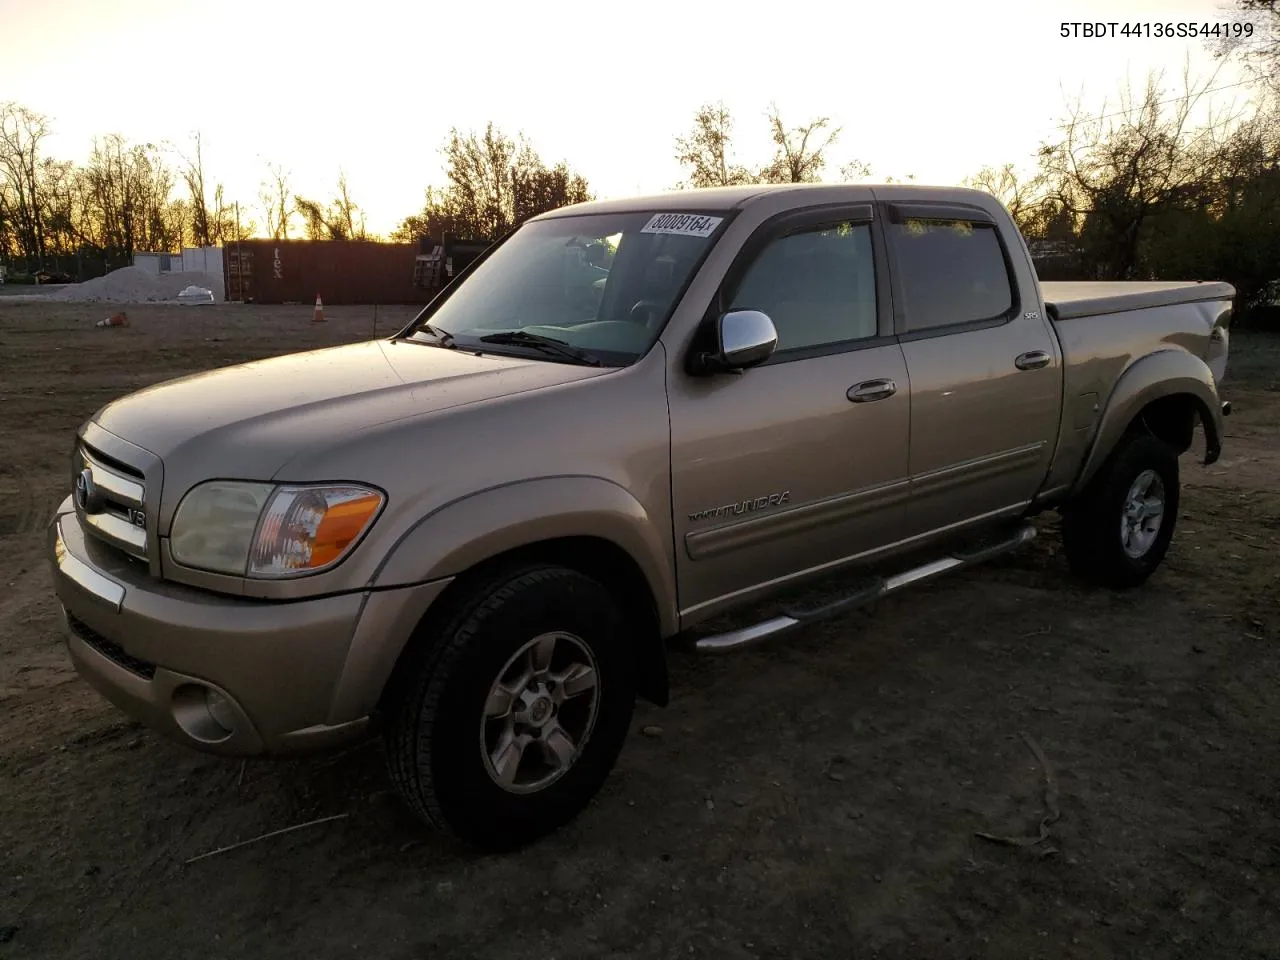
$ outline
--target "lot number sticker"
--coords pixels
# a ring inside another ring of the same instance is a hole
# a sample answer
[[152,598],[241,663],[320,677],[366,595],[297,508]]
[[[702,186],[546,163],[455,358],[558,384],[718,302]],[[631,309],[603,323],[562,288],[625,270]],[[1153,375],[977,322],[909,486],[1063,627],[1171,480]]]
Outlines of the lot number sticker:
[[710,236],[721,223],[724,218],[691,214],[666,213],[653,216],[639,232],[650,234],[668,234],[700,237],[704,238]]

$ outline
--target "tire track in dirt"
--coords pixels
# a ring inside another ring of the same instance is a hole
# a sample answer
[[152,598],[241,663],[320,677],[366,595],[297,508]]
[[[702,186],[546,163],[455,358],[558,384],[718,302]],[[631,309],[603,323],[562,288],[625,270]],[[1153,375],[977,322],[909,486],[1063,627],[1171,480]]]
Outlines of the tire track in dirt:
[[34,491],[33,477],[15,456],[7,462],[0,461],[0,538],[21,536],[31,533],[38,524],[40,505]]
[[[44,531],[55,510],[55,493],[48,473],[31,471],[15,454],[0,460],[0,670],[12,675],[19,669],[32,663],[32,652],[5,642],[10,638],[42,634],[51,640],[59,636],[52,585],[44,552]],[[19,445],[0,442],[0,448],[19,449]],[[8,706],[17,710],[19,705],[11,702]],[[11,715],[6,722],[15,722]],[[20,703],[27,697],[18,697]]]

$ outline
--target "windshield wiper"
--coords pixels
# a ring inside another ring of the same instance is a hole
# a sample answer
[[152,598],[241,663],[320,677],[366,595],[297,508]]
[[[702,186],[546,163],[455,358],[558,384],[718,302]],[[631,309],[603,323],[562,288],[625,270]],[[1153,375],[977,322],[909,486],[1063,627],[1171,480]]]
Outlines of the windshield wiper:
[[477,339],[482,343],[518,345],[526,346],[575,360],[580,363],[593,366],[602,366],[602,360],[588,352],[575,347],[563,341],[554,338],[522,331],[507,331],[483,336]]

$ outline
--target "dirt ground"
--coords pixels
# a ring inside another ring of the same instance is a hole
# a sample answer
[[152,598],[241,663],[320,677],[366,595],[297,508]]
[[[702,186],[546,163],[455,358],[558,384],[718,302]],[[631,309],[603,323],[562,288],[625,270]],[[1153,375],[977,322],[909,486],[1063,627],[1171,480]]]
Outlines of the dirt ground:
[[[1210,469],[1184,458],[1184,511],[1167,563],[1144,589],[1122,595],[1083,588],[1068,578],[1052,516],[1026,551],[733,658],[672,657],[673,703],[665,711],[641,704],[627,748],[599,800],[568,829],[513,857],[479,858],[425,834],[388,791],[376,745],[317,760],[239,763],[196,754],[133,726],[75,676],[61,644],[44,552],[44,526],[67,489],[72,430],[107,400],[165,378],[253,358],[371,336],[373,308],[330,308],[325,326],[310,324],[310,307],[129,307],[129,329],[94,329],[106,306],[0,302],[0,957],[167,958],[487,957],[960,958],[1280,958],[1280,434],[1280,339],[1236,334],[1227,392],[1236,404],[1222,460]],[[1044,750],[1059,792],[1050,841],[1033,848],[998,845],[975,833],[1034,836],[1046,811],[1044,774],[1023,733]],[[271,831],[338,813],[348,816],[184,865],[187,858]],[[411,311],[381,308],[376,331],[389,334]]]

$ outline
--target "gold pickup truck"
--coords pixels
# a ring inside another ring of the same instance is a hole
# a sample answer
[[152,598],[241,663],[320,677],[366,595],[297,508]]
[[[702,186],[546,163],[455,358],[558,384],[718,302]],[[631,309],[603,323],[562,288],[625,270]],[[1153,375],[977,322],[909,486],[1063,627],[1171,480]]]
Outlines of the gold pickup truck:
[[[73,661],[83,677],[123,710],[188,746],[232,756],[330,748],[379,731],[398,792],[425,821],[482,848],[523,844],[573,819],[603,784],[627,736],[636,696],[666,704],[668,641],[685,641],[706,654],[732,651],[1009,550],[1034,536],[1034,514],[1061,511],[1065,552],[1077,574],[1112,589],[1138,586],[1160,564],[1175,529],[1180,459],[1201,424],[1206,463],[1219,457],[1232,287],[1220,282],[1039,284],[1027,247],[1004,207],[981,191],[911,186],[808,185],[691,191],[573,206],[534,218],[486,251],[395,336],[219,369],[154,386],[107,404],[77,431],[68,496],[49,529],[49,552]],[[796,601],[797,587],[847,572],[843,594],[817,608]],[[712,632],[711,618],[738,609],[738,627]]]

